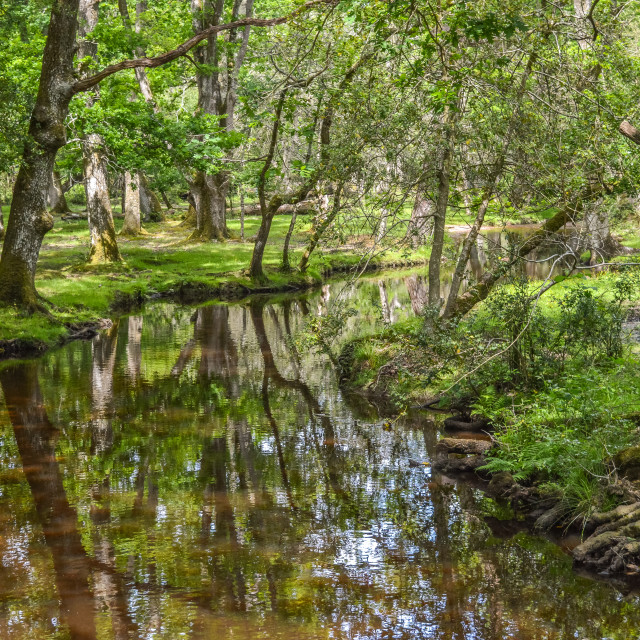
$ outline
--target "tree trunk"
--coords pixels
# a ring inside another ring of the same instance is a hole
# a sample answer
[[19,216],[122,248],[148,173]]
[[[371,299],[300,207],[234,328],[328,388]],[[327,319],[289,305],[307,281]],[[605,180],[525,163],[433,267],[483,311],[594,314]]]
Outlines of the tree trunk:
[[202,226],[200,236],[202,240],[214,240],[223,241],[229,238],[230,234],[226,222],[226,200],[229,187],[229,175],[225,172],[220,172],[213,175],[207,175],[203,176],[202,194],[201,201],[202,211],[200,217]]
[[228,174],[221,172],[215,175],[207,175],[202,172],[198,172],[190,184],[190,194],[196,210],[196,229],[191,239],[199,239],[204,241],[213,240],[225,241],[230,235],[226,223],[226,201],[229,185]]
[[2,202],[0,199],[0,240],[4,239],[5,234],[4,219],[4,214],[2,208]]
[[294,207],[294,209],[291,220],[285,239],[283,248],[282,269],[283,271],[287,272],[291,271],[291,268],[289,258],[289,253],[290,241],[294,230],[297,217],[297,208]]
[[69,213],[70,211],[64,193],[62,186],[59,172],[54,170],[52,173],[52,177],[50,185],[47,199],[49,207],[53,213]]
[[[230,30],[225,46],[220,46],[217,33],[206,39],[206,44],[195,51],[195,61],[206,70],[196,72],[198,92],[198,108],[203,113],[218,117],[221,125],[230,133],[235,129],[234,114],[237,97],[238,75],[245,59],[251,27],[247,26],[242,30],[242,41],[239,48],[231,47],[239,35],[237,30]],[[199,171],[195,181],[199,197],[194,193],[199,222],[197,235],[203,240],[216,240],[223,241],[230,237],[226,221],[226,199],[229,187],[229,175],[224,169],[212,175],[206,175]],[[225,0],[193,0],[191,4],[193,29],[196,34],[211,26],[219,24],[225,8]],[[242,7],[246,17],[251,17],[253,10],[253,0],[233,2],[232,16],[234,20],[238,19]]]
[[196,210],[193,204],[189,203],[188,211],[184,219],[179,226],[183,227],[187,227],[197,229],[197,215]]
[[389,303],[388,294],[385,283],[382,279],[378,283],[379,291],[382,317],[384,324],[389,325],[392,321],[392,317],[391,308]]
[[149,186],[147,178],[141,173],[139,174],[140,196],[140,205],[141,217],[146,221],[160,222],[164,220],[164,215],[161,203],[157,195],[153,192]]
[[130,172],[126,172],[124,180],[124,196],[123,200],[124,208],[124,223],[121,232],[122,235],[131,236],[137,236],[142,232],[141,224],[140,197],[139,195],[140,187],[139,173],[132,176]]
[[250,265],[250,277],[258,282],[262,282],[266,281],[266,276],[263,269],[263,261],[264,253],[269,236],[270,230],[274,215],[274,213],[266,212],[262,217],[261,224],[257,233],[254,248]]
[[87,204],[88,222],[90,233],[90,245],[89,262],[93,264],[117,262],[122,260],[117,244],[114,224],[107,183],[106,159],[104,154],[102,137],[96,134],[88,134],[83,141],[83,159],[84,181]]
[[445,226],[450,187],[450,177],[453,154],[453,129],[455,117],[448,108],[444,116],[444,124],[445,128],[443,145],[441,149],[438,164],[438,191],[434,215],[434,227],[432,249],[430,257],[428,278],[429,286],[429,292],[428,301],[430,306],[439,307],[441,302],[440,291],[441,284],[440,280],[441,262],[444,244]]
[[413,209],[407,231],[407,238],[409,238],[413,247],[416,248],[423,245],[425,239],[433,233],[433,218],[434,214],[432,201],[425,197],[423,188],[419,186],[417,191]]
[[[321,238],[337,216],[340,210],[341,195],[343,185],[339,184],[336,190],[332,210],[324,216],[320,223],[316,225],[312,231],[309,242],[298,265],[299,270],[304,273],[307,269],[311,255],[317,246]],[[326,205],[322,210],[326,211]],[[319,217],[323,214],[319,213]]]
[[245,210],[244,197],[244,193],[241,189],[240,196],[240,215],[241,237],[241,242],[245,241],[244,225],[245,221]]
[[167,210],[172,211],[173,207],[166,193],[163,189],[160,189],[159,191],[162,199],[167,209]]
[[15,304],[22,308],[33,309],[38,308],[35,280],[35,274],[38,257],[44,235],[53,228],[53,218],[47,210],[46,199],[57,152],[66,142],[65,120],[71,95],[69,88],[74,82],[73,60],[77,25],[78,0],[58,0],[53,5],[43,57],[38,93],[32,114],[22,160],[15,185],[5,240],[0,261],[0,302],[7,304]]
[[581,50],[587,50],[589,47],[591,26],[588,17],[590,10],[591,10],[592,0],[573,0],[575,14],[577,25],[577,39]]
[[384,238],[386,234],[387,230],[387,224],[389,213],[387,208],[382,208],[377,231],[376,240],[379,244]]
[[427,292],[424,281],[423,276],[417,275],[413,275],[408,277],[404,280],[410,299],[413,313],[417,316],[421,314],[426,306],[427,302]]
[[619,243],[611,236],[608,212],[603,206],[601,199],[586,207],[584,217],[587,247],[591,254],[589,264],[594,265],[600,262],[604,262],[621,253],[622,249]]
[[[98,133],[88,133],[82,142],[83,157],[84,184],[87,203],[88,223],[90,234],[90,243],[89,262],[93,264],[117,262],[122,260],[118,249],[109,194],[107,166],[104,150],[105,145],[104,140]],[[97,25],[99,16],[98,11],[99,2],[95,0],[80,0],[79,8],[78,47],[78,57],[81,61],[87,57],[97,61],[97,44],[90,40],[90,35]],[[95,102],[97,95],[95,91],[87,95],[87,107]]]

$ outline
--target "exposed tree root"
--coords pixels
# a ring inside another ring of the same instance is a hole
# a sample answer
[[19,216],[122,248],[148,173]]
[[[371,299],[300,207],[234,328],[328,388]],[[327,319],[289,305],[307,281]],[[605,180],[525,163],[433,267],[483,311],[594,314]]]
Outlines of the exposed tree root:
[[[598,512],[591,515],[582,527],[583,542],[572,551],[575,565],[603,575],[615,575],[640,576],[640,501],[636,496],[633,501],[606,512]],[[557,526],[567,527],[578,523],[571,520],[571,510],[559,495],[542,493],[537,487],[525,487],[516,482],[510,473],[495,473],[485,489],[490,495],[507,500],[512,506],[525,514],[529,522],[538,530],[548,530]],[[495,446],[494,442],[486,440],[454,438],[441,438],[436,447],[436,455],[433,468],[443,473],[476,472],[486,463],[486,454]],[[621,487],[622,494],[627,496],[635,494]],[[622,477],[619,481],[623,485],[629,483]]]

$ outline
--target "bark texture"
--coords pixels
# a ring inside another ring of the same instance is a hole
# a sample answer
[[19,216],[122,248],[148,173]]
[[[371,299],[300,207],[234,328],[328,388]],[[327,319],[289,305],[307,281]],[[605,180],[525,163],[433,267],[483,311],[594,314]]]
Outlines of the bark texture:
[[54,170],[53,172],[48,194],[48,205],[53,213],[69,213],[70,211],[64,193],[59,172]]
[[121,231],[122,235],[131,236],[136,236],[140,234],[142,230],[141,223],[140,196],[140,182],[138,173],[132,175],[130,172],[126,172],[124,179],[124,194],[123,199],[124,223]]
[[0,303],[15,304],[23,308],[33,309],[38,307],[34,278],[38,256],[44,235],[53,228],[53,219],[46,206],[47,195],[57,151],[66,143],[65,121],[75,79],[73,65],[77,24],[78,0],[59,0],[53,3],[46,44],[44,50],[38,93],[32,114],[21,163],[14,189],[6,235],[0,260]]
[[[104,140],[98,133],[88,133],[82,141],[84,181],[90,237],[89,262],[93,264],[117,262],[122,260],[118,249],[109,192],[107,168]],[[79,39],[78,56],[81,61],[87,58],[97,59],[97,46],[89,37],[97,25],[99,16],[98,10],[99,0],[80,0],[78,37]],[[87,95],[87,107],[91,108],[98,95],[94,92]]]
[[118,262],[122,260],[117,243],[112,211],[109,196],[106,166],[106,160],[102,138],[96,134],[88,134],[83,142],[83,164],[89,231],[90,229],[90,245],[89,262],[95,264],[103,263]]

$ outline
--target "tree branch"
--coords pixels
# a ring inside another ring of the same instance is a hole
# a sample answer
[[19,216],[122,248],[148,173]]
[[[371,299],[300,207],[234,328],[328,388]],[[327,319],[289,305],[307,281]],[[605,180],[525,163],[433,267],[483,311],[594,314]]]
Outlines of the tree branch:
[[318,6],[334,6],[337,0],[310,0],[293,12],[283,17],[269,19],[247,18],[229,23],[211,26],[198,33],[175,49],[151,58],[147,57],[125,60],[109,66],[92,76],[79,80],[70,87],[73,95],[90,89],[106,78],[123,70],[139,68],[156,68],[183,56],[202,41],[219,32],[246,27],[270,27],[285,24],[302,14]]
[[626,120],[619,125],[619,131],[625,136],[635,143],[640,145],[640,130],[639,130]]
[[592,4],[586,18],[590,21],[593,29],[593,41],[597,40],[599,33],[596,23],[593,16],[595,9],[600,0],[593,0]]

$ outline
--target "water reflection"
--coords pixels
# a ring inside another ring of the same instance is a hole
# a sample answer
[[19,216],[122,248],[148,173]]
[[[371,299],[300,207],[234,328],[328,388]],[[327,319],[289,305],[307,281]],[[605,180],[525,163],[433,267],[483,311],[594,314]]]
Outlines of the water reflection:
[[57,592],[60,599],[60,617],[74,639],[94,638],[96,634],[94,619],[94,601],[89,586],[90,567],[91,561],[82,543],[77,524],[78,514],[69,503],[64,487],[55,450],[56,430],[50,422],[44,406],[38,378],[37,363],[29,363],[0,370],[0,381],[26,480],[29,485],[40,525],[53,562]]
[[428,461],[434,452],[438,425],[421,415],[410,416],[387,431],[372,405],[342,395],[328,359],[307,351],[298,340],[307,314],[320,312],[339,295],[358,301],[359,317],[349,319],[347,330],[404,317],[422,306],[426,290],[419,276],[373,281],[343,290],[338,283],[308,297],[260,298],[241,305],[206,305],[195,310],[168,305],[151,306],[142,316],[124,319],[90,343],[74,343],[36,362],[12,365],[0,373],[7,411],[0,418],[0,638],[337,638],[538,639],[632,637],[640,623],[638,598],[574,575],[569,558],[553,544],[499,524],[500,508],[467,484],[458,485],[424,465],[410,466],[409,460]]

